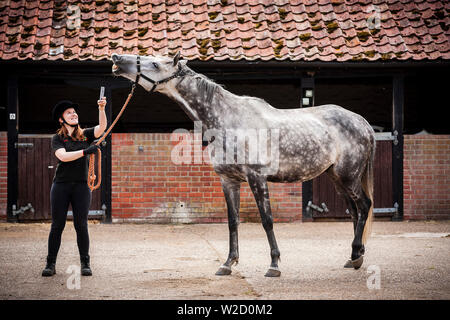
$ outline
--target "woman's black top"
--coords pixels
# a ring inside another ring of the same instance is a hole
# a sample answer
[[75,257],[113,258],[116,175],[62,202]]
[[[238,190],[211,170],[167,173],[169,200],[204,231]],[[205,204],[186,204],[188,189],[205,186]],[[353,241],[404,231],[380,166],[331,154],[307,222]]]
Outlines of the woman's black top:
[[[67,162],[63,162],[59,160],[57,166],[53,182],[87,182],[88,172],[88,157],[84,156],[76,160]],[[94,131],[94,127],[84,129],[84,141],[79,141],[73,140],[71,137],[65,138],[63,136],[56,134],[52,137],[52,148],[53,152],[63,147],[68,152],[86,149],[95,140]]]

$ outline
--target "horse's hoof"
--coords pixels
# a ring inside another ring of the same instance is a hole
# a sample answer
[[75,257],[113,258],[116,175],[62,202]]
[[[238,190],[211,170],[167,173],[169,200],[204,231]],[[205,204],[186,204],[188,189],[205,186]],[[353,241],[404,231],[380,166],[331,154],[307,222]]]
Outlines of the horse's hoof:
[[351,261],[351,263],[354,269],[356,269],[356,270],[360,268],[363,263],[363,256],[360,256],[360,257],[356,259]]
[[227,266],[223,265],[222,265],[215,274],[215,275],[220,276],[226,275],[230,275],[232,272],[231,268]]
[[350,259],[345,263],[344,268],[353,268],[353,265],[351,259]]
[[270,267],[267,272],[266,271],[265,277],[280,277],[281,273],[281,272],[278,268]]

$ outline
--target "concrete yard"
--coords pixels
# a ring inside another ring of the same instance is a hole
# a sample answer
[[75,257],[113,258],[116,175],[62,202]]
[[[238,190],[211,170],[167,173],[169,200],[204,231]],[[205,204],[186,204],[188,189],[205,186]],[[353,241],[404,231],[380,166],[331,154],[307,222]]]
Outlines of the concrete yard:
[[239,228],[240,262],[233,269],[232,275],[220,277],[213,275],[228,255],[228,228],[226,224],[171,225],[137,224],[105,224],[90,222],[91,257],[92,277],[77,277],[79,262],[75,232],[72,223],[67,222],[56,266],[57,274],[49,279],[41,276],[47,252],[47,239],[50,228],[50,223],[22,224],[0,223],[0,299],[195,299],[276,299],[450,299],[450,221],[396,222],[375,221],[372,230],[372,235],[367,244],[364,265],[358,270],[344,269],[343,265],[350,256],[353,230],[351,222],[289,223],[276,223],[274,228],[281,254],[280,268],[282,273],[280,278],[263,277],[270,263],[269,248],[265,233],[260,224],[242,223]]

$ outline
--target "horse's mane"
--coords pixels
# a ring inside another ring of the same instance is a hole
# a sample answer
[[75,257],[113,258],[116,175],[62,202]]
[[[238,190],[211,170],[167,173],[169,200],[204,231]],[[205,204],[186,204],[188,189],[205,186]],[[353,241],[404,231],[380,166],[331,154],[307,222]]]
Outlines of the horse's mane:
[[222,94],[222,90],[224,90],[224,86],[216,83],[213,80],[202,74],[197,73],[185,66],[186,70],[185,70],[188,74],[192,75],[194,80],[196,80],[198,89],[200,94],[203,94],[204,98],[207,103],[211,102],[215,94]]
[[225,93],[231,94],[241,98],[256,100],[263,104],[267,105],[273,108],[270,104],[265,101],[264,99],[252,96],[247,96],[245,95],[239,96],[226,90],[224,85],[218,84],[213,80],[202,74],[194,72],[193,70],[186,66],[184,66],[184,71],[188,74],[192,76],[195,81],[196,79],[198,89],[200,94],[203,94],[204,100],[208,103],[212,102],[213,96],[216,95],[220,95],[219,98],[223,98]]

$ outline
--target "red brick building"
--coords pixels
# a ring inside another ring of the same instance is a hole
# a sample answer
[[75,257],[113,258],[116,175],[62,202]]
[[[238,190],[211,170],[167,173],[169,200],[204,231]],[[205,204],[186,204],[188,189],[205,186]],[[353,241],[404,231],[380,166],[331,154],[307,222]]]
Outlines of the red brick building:
[[[173,55],[179,50],[191,68],[210,77],[234,93],[261,97],[277,108],[295,108],[334,103],[363,115],[377,130],[378,143],[375,173],[375,215],[380,219],[450,219],[450,129],[443,113],[448,103],[447,92],[448,82],[440,76],[450,72],[449,1],[382,1],[340,0],[298,1],[294,0],[266,1],[215,0],[201,1],[92,1],[36,1],[0,1],[0,69],[5,76],[0,81],[0,217],[13,221],[49,219],[49,191],[56,161],[50,150],[49,138],[57,129],[50,116],[53,105],[61,99],[72,99],[81,105],[80,122],[85,126],[94,125],[96,120],[96,102],[100,85],[106,86],[107,110],[110,121],[118,112],[131,88],[128,81],[111,76],[111,53]],[[91,214],[109,221],[192,222],[220,222],[226,220],[226,207],[219,180],[208,164],[175,165],[170,157],[174,144],[172,132],[179,127],[193,131],[194,125],[175,103],[157,93],[149,94],[139,87],[128,108],[104,146],[102,189],[94,192]],[[348,219],[344,206],[325,176],[309,182],[292,184],[270,184],[272,210],[276,221]],[[241,220],[256,221],[259,217],[251,192],[245,185],[241,192]],[[313,93],[312,97],[304,96],[307,89]]]

